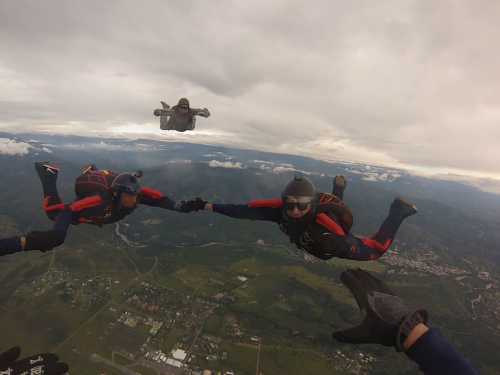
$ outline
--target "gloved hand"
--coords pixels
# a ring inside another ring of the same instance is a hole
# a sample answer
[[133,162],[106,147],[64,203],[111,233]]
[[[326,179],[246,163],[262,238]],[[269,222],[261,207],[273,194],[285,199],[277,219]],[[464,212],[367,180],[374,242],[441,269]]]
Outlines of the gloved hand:
[[210,115],[210,113],[208,109],[206,108],[204,108],[203,111],[198,113],[198,115],[202,116],[203,117],[208,118]]
[[14,347],[0,355],[0,374],[11,375],[19,375],[23,374],[30,375],[58,375],[68,373],[69,367],[65,362],[59,362],[59,359],[57,355],[50,353],[43,353],[22,359],[18,359],[22,350],[18,347]]
[[194,211],[196,212],[201,209],[202,210],[205,206],[207,202],[198,197],[199,198],[194,198],[186,202],[187,201],[180,201],[182,202],[174,204],[174,209],[180,212],[187,213]]
[[377,343],[386,346],[394,346],[398,352],[403,351],[402,345],[415,326],[420,323],[427,323],[428,317],[427,311],[422,308],[412,311],[404,304],[403,300],[395,295],[383,282],[360,269],[349,269],[341,274],[340,279],[349,289],[353,295],[360,309],[365,315],[363,322],[356,326],[335,332],[331,335],[335,340],[345,343]]
[[26,243],[24,249],[25,251],[38,250],[43,252],[54,249],[56,247],[61,245],[64,241],[65,237],[65,233],[59,230],[52,230],[44,232],[38,231],[33,231],[26,235]]

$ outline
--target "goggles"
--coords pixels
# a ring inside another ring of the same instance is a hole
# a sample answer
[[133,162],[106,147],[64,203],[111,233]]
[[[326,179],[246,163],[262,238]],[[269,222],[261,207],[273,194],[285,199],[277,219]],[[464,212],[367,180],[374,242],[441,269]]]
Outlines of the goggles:
[[288,211],[293,211],[296,207],[299,211],[303,211],[307,210],[313,199],[314,198],[308,197],[286,197],[283,203],[283,208]]

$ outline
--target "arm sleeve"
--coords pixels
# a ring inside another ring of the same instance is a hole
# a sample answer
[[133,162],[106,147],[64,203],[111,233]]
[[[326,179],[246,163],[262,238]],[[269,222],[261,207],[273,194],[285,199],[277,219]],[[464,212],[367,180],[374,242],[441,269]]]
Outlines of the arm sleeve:
[[210,115],[210,113],[207,108],[206,112],[204,107],[203,109],[197,108],[191,108],[191,111],[192,115],[202,116],[203,117],[208,118]]
[[140,204],[146,205],[150,206],[163,208],[169,210],[174,210],[174,205],[177,203],[165,196],[158,197],[154,197],[147,195],[142,195],[141,193]]
[[282,213],[280,208],[267,207],[266,206],[258,207],[250,207],[247,205],[219,204],[213,204],[213,211],[227,216],[239,219],[243,219],[263,221],[271,221],[279,223],[281,219]]
[[105,208],[108,202],[104,202],[100,196],[96,195],[95,196],[91,196],[81,199],[77,199],[68,205],[58,211],[53,229],[63,232],[65,237],[69,227],[73,222],[77,222],[83,218],[88,218],[100,214]]
[[15,237],[11,237],[3,239],[0,240],[0,256],[2,256],[10,254],[14,254],[14,253],[23,251],[23,250],[20,237],[16,236]]
[[165,109],[167,108],[162,108],[164,109],[157,109],[154,111],[154,115],[159,117],[160,116],[171,116],[171,108]]
[[426,375],[469,375],[478,374],[474,368],[446,341],[439,329],[434,327],[422,335],[406,352],[407,356],[414,360],[419,365],[419,369]]

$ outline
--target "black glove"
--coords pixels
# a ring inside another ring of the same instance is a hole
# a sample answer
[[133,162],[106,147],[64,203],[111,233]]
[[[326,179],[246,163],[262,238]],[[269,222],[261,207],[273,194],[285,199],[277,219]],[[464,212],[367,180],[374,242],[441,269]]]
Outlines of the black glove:
[[176,203],[174,206],[174,210],[176,210],[180,212],[187,213],[194,211],[196,212],[201,209],[202,210],[205,206],[207,202],[198,197],[199,198],[194,198],[186,202],[187,201],[181,201],[180,203]]
[[331,335],[335,340],[345,343],[377,343],[387,346],[394,346],[398,352],[403,351],[402,345],[415,326],[420,323],[428,323],[428,313],[423,307],[413,311],[407,308],[402,299],[396,296],[383,282],[360,269],[349,269],[341,274],[340,279],[349,289],[353,295],[360,309],[365,315],[363,322],[356,326],[335,332]]
[[57,355],[50,353],[43,353],[22,359],[18,359],[22,350],[18,347],[14,347],[0,355],[0,373],[7,375],[19,375],[23,374],[30,375],[58,375],[68,373],[69,367],[65,362],[58,362],[59,360]]
[[34,250],[38,250],[43,252],[54,249],[56,247],[61,245],[64,241],[65,237],[65,232],[58,230],[51,230],[45,232],[37,231],[33,231],[26,235],[26,242],[24,250],[27,251]]

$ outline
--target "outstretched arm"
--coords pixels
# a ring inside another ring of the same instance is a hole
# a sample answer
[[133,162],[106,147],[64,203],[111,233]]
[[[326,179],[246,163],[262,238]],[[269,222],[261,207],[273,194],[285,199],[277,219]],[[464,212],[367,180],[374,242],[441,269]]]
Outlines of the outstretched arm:
[[17,252],[23,251],[26,239],[25,237],[14,236],[14,237],[5,238],[0,240],[0,256],[2,256],[16,253]]
[[161,109],[155,109],[154,111],[154,115],[158,117],[163,116],[170,116],[171,114],[171,109],[168,109],[165,108]]
[[[245,219],[252,220],[280,222],[282,216],[280,207],[275,205],[260,205],[255,203],[255,201],[245,205],[221,204],[213,204],[207,203],[204,208],[205,210],[209,210],[231,217],[239,219]],[[276,200],[269,200],[269,202],[273,202]],[[260,201],[264,203],[268,201]]]
[[172,200],[167,197],[162,195],[161,191],[154,190],[146,187],[142,187],[140,193],[140,204],[156,207],[160,207],[165,209],[184,213],[188,213],[192,211],[197,211],[205,206],[206,202],[199,198],[195,198],[188,201],[183,201],[177,202]]
[[446,341],[440,330],[434,327],[429,329],[423,324],[418,324],[412,331],[404,343],[403,348],[407,356],[418,364],[421,371],[427,375],[454,374],[473,375],[478,374],[473,367]]
[[210,113],[207,108],[200,109],[198,108],[191,108],[191,111],[193,115],[196,115],[201,116],[207,118],[210,116]]
[[428,313],[424,308],[412,309],[408,308],[402,299],[397,296],[380,280],[374,277],[369,273],[360,269],[349,269],[341,273],[340,279],[351,292],[364,316],[364,320],[357,325],[337,331],[332,334],[333,338],[339,342],[352,344],[369,343],[376,343],[386,346],[394,346],[398,352],[402,351],[418,363],[421,371],[427,375],[450,374],[478,374],[469,363],[462,357],[447,343],[437,328],[428,329],[425,325],[428,319]]

